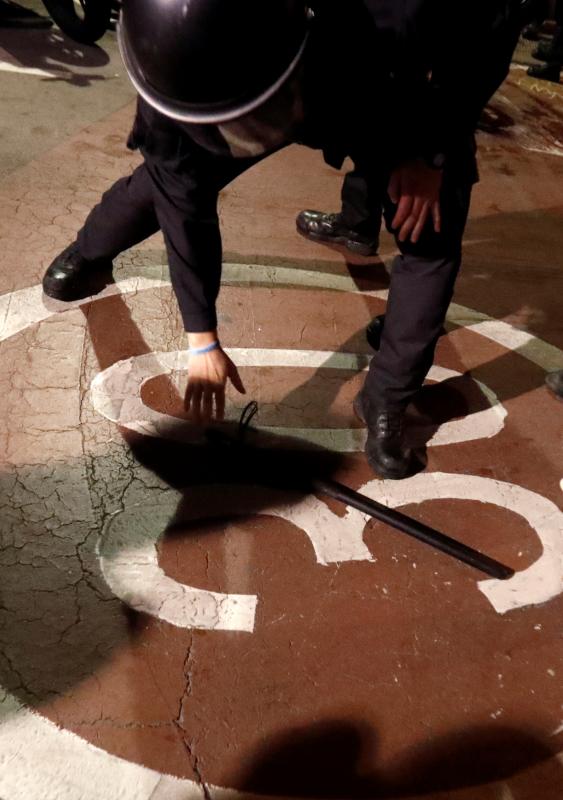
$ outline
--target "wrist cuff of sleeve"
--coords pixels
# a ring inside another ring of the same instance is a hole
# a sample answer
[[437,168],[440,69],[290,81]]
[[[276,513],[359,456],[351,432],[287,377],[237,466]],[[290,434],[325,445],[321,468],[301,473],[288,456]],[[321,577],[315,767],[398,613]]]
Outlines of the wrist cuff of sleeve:
[[186,312],[181,309],[182,319],[185,331],[189,333],[201,333],[216,330],[218,322],[216,315],[211,312],[211,313]]

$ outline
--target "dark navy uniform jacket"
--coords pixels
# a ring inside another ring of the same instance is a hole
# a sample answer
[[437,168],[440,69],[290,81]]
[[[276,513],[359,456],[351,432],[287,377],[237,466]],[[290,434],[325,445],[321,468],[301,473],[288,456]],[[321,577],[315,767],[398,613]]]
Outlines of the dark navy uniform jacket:
[[[469,145],[484,106],[506,77],[521,25],[521,0],[310,0],[315,13],[305,57],[303,84],[305,119],[297,139],[303,143],[323,150],[327,161],[338,168],[346,156],[368,151],[390,164],[418,156],[432,159],[439,154],[451,158]],[[181,158],[182,147],[194,144],[222,156],[230,153],[217,126],[181,123],[168,119],[141,101],[130,144],[157,158]]]

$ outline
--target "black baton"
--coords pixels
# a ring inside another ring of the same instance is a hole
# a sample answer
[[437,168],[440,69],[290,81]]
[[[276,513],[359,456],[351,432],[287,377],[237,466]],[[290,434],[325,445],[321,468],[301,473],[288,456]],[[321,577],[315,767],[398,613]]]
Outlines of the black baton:
[[389,508],[335,481],[313,479],[311,483],[314,490],[348,505],[419,540],[456,559],[469,565],[494,578],[505,580],[511,578],[514,574],[514,570],[490,557],[404,514],[394,509]]

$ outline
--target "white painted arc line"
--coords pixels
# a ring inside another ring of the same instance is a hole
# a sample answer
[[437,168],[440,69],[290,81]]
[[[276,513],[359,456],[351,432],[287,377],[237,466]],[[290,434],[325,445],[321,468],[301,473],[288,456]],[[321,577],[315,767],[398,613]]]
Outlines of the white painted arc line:
[[[54,72],[50,72],[37,68],[27,68],[11,62],[0,60],[0,72],[4,72],[18,74],[48,78],[54,78],[57,76]],[[58,74],[60,74],[59,70]]]
[[552,371],[563,368],[563,359],[561,350],[525,331],[520,330],[501,321],[489,319],[467,326],[466,330],[473,332],[507,348],[548,371]]
[[[111,285],[100,294],[72,303],[49,301],[49,307],[45,307],[40,286],[30,287],[0,296],[0,312],[5,315],[0,327],[0,342],[20,332],[31,325],[45,320],[52,316],[113,295],[138,292],[170,285],[168,280],[141,278],[131,278]],[[325,273],[251,264],[225,264],[223,284],[228,285],[231,280],[240,283],[251,283],[254,272],[272,283],[277,277],[279,283],[284,283],[292,275],[291,284],[309,288],[330,289],[386,299],[388,291],[362,292],[351,278]],[[512,332],[522,333],[512,325],[503,321],[493,320],[486,314],[452,303],[449,308],[447,318],[451,323],[464,327],[470,327],[480,322],[492,321],[496,326],[485,328],[479,333],[503,346],[512,336]],[[563,368],[563,351],[534,336],[534,341],[524,345],[521,354],[530,361],[549,371]]]
[[[142,399],[142,387],[148,380],[160,375],[189,369],[189,354],[185,351],[148,354],[117,362],[94,378],[91,385],[91,400],[96,411],[114,423],[141,434],[193,442],[198,435],[195,428],[188,422],[146,406]],[[267,366],[305,368],[331,368],[356,372],[367,368],[369,359],[365,355],[324,351],[227,348],[226,351],[239,367],[246,366],[262,367]],[[429,446],[439,446],[493,437],[502,430],[507,413],[494,393],[481,383],[477,382],[489,404],[487,408],[441,425],[428,441]],[[288,436],[340,452],[357,452],[364,449],[367,434],[362,428],[300,428],[257,425],[265,433]],[[433,365],[428,376],[430,380],[442,381],[461,376],[458,372]],[[424,435],[424,428],[420,428],[419,435]]]
[[[250,619],[250,601],[242,596],[214,595],[210,601],[207,593],[184,586],[166,577],[161,569],[155,577],[157,563],[156,544],[173,516],[179,496],[171,491],[153,509],[153,516],[147,514],[144,506],[134,506],[114,516],[105,530],[99,548],[102,573],[117,597],[131,607],[182,627],[200,627],[210,629],[248,630],[240,621]],[[399,483],[391,481],[370,481],[358,491],[391,508],[440,499],[457,499],[490,504],[516,513],[526,520],[535,531],[543,546],[542,556],[533,564],[507,581],[487,580],[478,583],[478,587],[498,613],[546,602],[563,592],[563,512],[548,499],[513,484],[477,476],[439,473],[424,473]],[[246,515],[256,513],[279,517],[292,523],[309,537],[319,564],[371,561],[373,557],[362,540],[367,517],[348,507],[343,518],[338,517],[314,496],[288,498],[287,494],[269,489],[234,486],[207,486],[191,490],[184,496],[183,507],[191,510],[190,519],[208,519],[210,513],[198,511],[198,499],[205,509],[217,508],[219,496],[222,515]],[[225,628],[220,603],[230,604],[230,598],[235,597],[234,610]],[[187,590],[191,595],[187,614],[184,594]],[[199,602],[199,613],[193,612]]]
[[255,596],[217,593],[188,586],[168,577],[158,564],[157,543],[168,526],[181,499],[179,493],[171,492],[160,498],[159,503],[149,507],[133,506],[111,517],[106,524],[97,546],[102,574],[115,595],[131,608],[162,620],[181,628],[253,632],[257,600]]
[[[205,800],[206,795],[214,800],[271,800],[271,798],[208,785],[204,788],[193,781],[164,774],[116,756],[111,755],[80,738],[75,734],[60,728],[48,720],[14,702],[0,701],[0,734],[0,796],[5,800],[77,800],[141,800]],[[508,789],[507,783],[499,784],[499,791]],[[563,764],[563,753],[554,758]]]
[[140,292],[146,290],[169,286],[169,282],[155,279],[141,278],[131,278],[116,284],[112,284],[95,296],[69,303],[44,298],[41,285],[37,285],[5,294],[0,296],[0,342],[5,340],[21,332],[31,326],[39,323],[59,314],[73,310],[86,304],[112,296]]
[[[75,766],[71,771],[76,784],[67,800],[91,800],[91,787],[96,785],[96,780],[101,773],[107,779],[108,787],[103,796],[109,800],[144,800],[160,798],[168,800],[193,800],[201,798],[201,790],[189,782],[178,782],[173,778],[152,773],[144,768],[127,763],[93,747],[69,732],[59,730],[56,726],[18,706],[8,711],[8,723],[17,722],[20,715],[28,715],[33,720],[28,728],[20,731],[4,726],[0,727],[0,734],[6,742],[6,747],[0,746],[0,766],[10,761],[10,774],[5,770],[0,770],[0,790],[6,795],[5,800],[17,800],[34,796],[33,788],[41,787],[38,795],[44,800],[60,800],[60,779],[68,762]],[[57,762],[56,776],[50,775],[56,782],[55,786],[49,785],[49,775],[45,781],[41,771],[51,766],[51,754],[56,753],[61,736],[68,740],[73,739],[79,754],[76,759],[64,758],[62,764]],[[11,335],[38,321],[48,318],[54,312],[49,312],[38,320],[31,319],[27,324],[21,325],[23,313],[20,307],[20,325],[15,331],[10,316],[11,299],[3,300],[0,308],[6,309],[6,317],[0,333],[0,341],[8,336],[4,334],[12,327]],[[148,792],[138,791],[134,783],[138,775],[148,774],[160,781],[156,786],[166,785],[163,792],[152,789]],[[49,734],[53,737],[46,748],[34,750],[38,736],[39,727],[49,727]],[[86,752],[90,754],[92,750],[97,752],[101,759],[96,765],[96,773],[83,776],[87,760]],[[115,776],[122,777],[124,769],[129,770],[127,784],[119,796],[115,792],[118,781],[114,780]],[[458,306],[469,319],[481,320],[487,316]],[[218,789],[212,792],[213,797],[236,797],[236,792]],[[18,702],[7,694],[4,701],[0,701],[0,715],[7,703]],[[556,351],[560,363],[550,364],[550,370],[563,366],[563,353]],[[25,784],[31,774],[36,781],[30,792]],[[112,287],[103,296],[117,293],[120,287]],[[135,288],[128,291],[140,291],[143,287],[140,280]],[[73,305],[73,307],[92,301],[98,296]],[[533,354],[522,353],[534,363]],[[163,280],[152,284],[167,285]],[[545,344],[538,340],[538,346]],[[84,776],[85,782],[79,783]],[[134,793],[127,793],[129,788]],[[66,310],[68,306],[59,309]]]
[[542,543],[543,553],[529,568],[515,574],[510,580],[486,580],[479,582],[478,587],[499,614],[527,606],[545,603],[563,592],[563,512],[554,503],[538,494],[517,485],[478,476],[440,473],[422,473],[402,482],[384,481],[372,481],[360,490],[376,500],[394,508],[411,503],[417,503],[439,499],[457,499],[492,504],[517,514],[527,521]]
[[99,800],[152,800],[158,797],[168,800],[205,800],[205,794],[202,787],[192,781],[175,778],[111,755],[87,742],[71,732],[61,729],[45,718],[21,705],[8,695],[0,704],[0,796],[5,800]]
[[106,582],[116,596],[129,607],[181,628],[253,632],[258,598],[254,595],[218,593],[191,587],[169,578],[159,566],[156,546],[175,514],[181,500],[183,511],[192,520],[209,518],[209,512],[194,512],[192,508],[221,508],[221,516],[246,516],[251,513],[277,517],[293,524],[309,538],[318,565],[356,561],[374,561],[363,540],[366,518],[355,509],[348,509],[343,518],[337,516],[314,496],[296,497],[290,493],[257,487],[219,486],[212,487],[201,486],[180,494],[172,491],[164,493],[158,503],[149,508],[146,504],[132,506],[112,516],[106,524],[97,545],[100,568]]
[[355,280],[348,276],[310,270],[295,269],[288,267],[265,266],[257,264],[241,264],[227,263],[223,265],[222,283],[228,284],[251,284],[256,280],[262,282],[267,281],[270,285],[284,287],[301,287],[331,290],[383,299],[387,298],[389,290],[380,290],[366,291],[359,288]]

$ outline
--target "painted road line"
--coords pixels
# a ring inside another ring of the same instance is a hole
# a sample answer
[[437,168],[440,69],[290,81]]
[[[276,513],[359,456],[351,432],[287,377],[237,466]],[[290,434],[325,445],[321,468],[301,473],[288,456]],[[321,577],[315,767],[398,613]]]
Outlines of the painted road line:
[[[139,277],[127,279],[111,285],[98,295],[71,303],[64,303],[43,298],[40,285],[0,295],[0,342],[52,316],[113,295],[134,293],[170,285],[170,281]],[[326,289],[351,293],[385,300],[389,294],[386,290],[369,292],[362,291],[351,278],[334,274],[255,264],[227,264],[223,268],[223,285],[253,284],[257,280],[273,285],[288,286],[292,275],[291,285],[296,287]],[[489,321],[495,324],[478,332],[506,348],[505,342],[522,332],[509,323],[493,319],[485,314],[453,302],[449,308],[447,318],[449,322],[462,327],[468,327]],[[528,360],[547,370],[563,369],[563,351],[534,336],[533,343],[528,340],[520,344],[516,352],[520,352]]]
[[163,493],[157,504],[131,506],[111,517],[104,529],[97,547],[101,571],[108,585],[116,596],[130,608],[181,628],[253,632],[258,599],[255,595],[225,594],[202,590],[180,583],[167,576],[158,564],[157,544],[164,534],[181,501],[182,511],[190,520],[209,519],[209,513],[190,514],[190,501],[211,509],[220,507],[222,517],[242,516],[257,513],[286,520],[303,532],[310,540],[313,555],[319,565],[360,561],[370,562],[375,560],[362,539],[367,518],[355,509],[348,509],[344,517],[339,517],[314,496],[298,497],[289,493],[260,487],[222,486],[202,486],[179,493],[172,491]]
[[[101,779],[104,800],[181,800],[200,800],[203,788],[189,781],[181,781],[130,763],[97,749],[73,734],[62,730],[24,707],[7,692],[0,699],[0,717],[4,718],[0,730],[0,795],[7,800],[16,800],[40,797],[44,800],[59,800],[62,794],[69,800],[99,800]],[[16,293],[0,298],[1,340],[53,315],[57,311],[25,307],[25,303],[12,302]],[[441,496],[438,488],[451,480],[467,482],[468,476],[424,475],[431,480],[431,499]],[[206,787],[210,796],[215,798],[238,797],[233,790]],[[474,322],[485,321],[487,317],[463,308],[463,313]],[[499,493],[507,498],[506,483],[491,492],[490,502],[494,503]],[[547,545],[551,548],[550,558],[555,555],[560,541],[554,535]],[[104,297],[127,288],[126,281],[121,287],[111,287]],[[536,363],[537,353],[522,352],[523,356]],[[556,350],[559,363],[549,368],[563,367],[562,353]],[[138,282],[132,292],[152,287]],[[540,357],[545,362],[544,343],[539,342]],[[477,501],[481,502],[486,495],[481,484]],[[530,344],[528,340],[517,345],[527,351]],[[42,303],[40,289],[33,302]],[[549,573],[554,564],[543,562]],[[60,304],[59,311],[67,311],[68,305]],[[501,322],[504,331],[513,327]],[[424,497],[423,487],[419,487],[419,497]],[[530,583],[523,589],[529,596]],[[91,298],[71,307],[91,302]],[[513,608],[514,596],[507,603]],[[148,282],[160,286],[167,282]],[[333,276],[326,276],[328,283]],[[538,600],[537,590],[533,599]]]
[[529,568],[515,574],[510,580],[485,580],[479,582],[478,587],[499,614],[533,605],[545,603],[563,592],[563,512],[551,501],[536,493],[514,484],[480,476],[438,473],[422,473],[404,481],[372,481],[359,490],[377,501],[394,508],[411,503],[419,503],[439,499],[456,499],[491,504],[508,510],[519,515],[528,522],[542,543],[543,553]]
[[[96,411],[109,420],[134,432],[155,437],[194,442],[199,435],[191,422],[158,411],[147,406],[142,399],[142,387],[151,379],[181,371],[189,374],[189,353],[185,351],[146,354],[117,362],[94,378],[91,385],[91,400]],[[368,369],[370,357],[363,354],[323,351],[250,348],[226,348],[226,352],[239,367],[275,367],[342,370],[357,373]],[[493,391],[479,381],[475,381],[486,399],[488,407],[459,419],[445,422],[429,438],[428,446],[446,445],[493,437],[502,430],[507,413]],[[258,430],[269,434],[290,436],[307,443],[345,453],[363,451],[367,435],[364,429],[307,428],[264,426],[257,425]],[[430,381],[441,382],[463,376],[459,372],[434,365],[427,376]],[[237,419],[239,411],[231,408],[231,419]]]
[[0,295],[0,342],[5,340],[31,327],[59,314],[78,308],[82,306],[111,296],[131,294],[170,285],[168,281],[138,277],[134,277],[111,285],[95,296],[85,298],[71,303],[53,300],[44,296],[41,285],[31,287]]
[[105,527],[97,547],[101,570],[108,585],[117,597],[129,607],[182,628],[253,632],[257,600],[255,596],[222,594],[187,586],[167,576],[158,564],[157,544],[170,522],[181,499],[181,494],[174,492],[163,492],[157,503],[152,505],[133,506],[111,517]]
[[18,63],[13,63],[15,62],[5,60],[0,58],[0,72],[14,73],[47,78],[56,78],[57,76],[54,72],[50,72],[37,68],[32,68],[24,67]]
[[[105,530],[98,549],[102,573],[115,595],[131,608],[180,627],[193,628],[253,631],[256,596],[222,595],[188,587],[166,576],[159,567],[156,546],[174,515],[181,498],[183,508],[190,508],[190,497],[207,498],[206,508],[216,508],[220,497],[221,516],[247,516],[253,513],[261,513],[290,521],[310,539],[318,565],[375,560],[362,539],[368,517],[348,507],[344,517],[339,517],[315,497],[293,498],[285,493],[257,487],[223,486],[200,486],[182,496],[175,492],[164,493],[158,505],[150,506],[150,515],[146,505],[130,507],[114,516]],[[509,581],[487,580],[478,582],[477,586],[499,614],[547,602],[563,592],[563,512],[549,500],[535,493],[513,484],[479,476],[439,473],[423,473],[401,482],[374,480],[359,488],[360,492],[390,508],[440,499],[452,499],[491,504],[519,515],[527,521],[543,544],[543,554],[528,569],[516,573]],[[189,519],[207,519],[211,514],[204,512]]]

